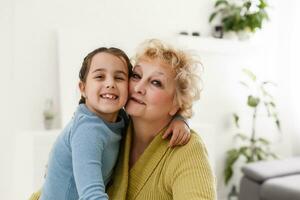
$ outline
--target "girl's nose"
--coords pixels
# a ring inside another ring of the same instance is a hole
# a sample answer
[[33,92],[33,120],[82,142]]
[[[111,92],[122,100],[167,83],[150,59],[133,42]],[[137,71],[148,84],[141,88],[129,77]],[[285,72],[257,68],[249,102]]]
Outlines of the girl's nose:
[[106,81],[106,88],[115,88],[115,82],[113,78],[108,78]]

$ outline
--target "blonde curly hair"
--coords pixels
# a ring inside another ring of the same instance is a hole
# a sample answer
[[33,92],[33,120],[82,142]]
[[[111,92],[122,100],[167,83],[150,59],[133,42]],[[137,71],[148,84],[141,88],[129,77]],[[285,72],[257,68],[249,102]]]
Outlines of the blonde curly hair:
[[139,47],[136,54],[132,60],[134,66],[142,57],[146,57],[152,59],[159,59],[163,62],[171,66],[174,70],[176,74],[175,81],[176,81],[176,85],[175,100],[177,101],[179,108],[178,114],[179,114],[185,118],[189,118],[193,115],[192,108],[193,102],[199,99],[201,90],[200,87],[201,80],[196,72],[198,65],[202,66],[195,56],[188,52],[175,48],[168,44],[157,39],[152,39],[144,41]]

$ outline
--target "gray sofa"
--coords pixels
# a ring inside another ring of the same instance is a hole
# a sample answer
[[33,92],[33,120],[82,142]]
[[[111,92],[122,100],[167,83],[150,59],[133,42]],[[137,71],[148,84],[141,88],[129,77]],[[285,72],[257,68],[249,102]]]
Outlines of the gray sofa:
[[240,183],[240,187],[239,200],[300,200],[300,157],[290,158],[281,160],[265,161],[247,164],[242,168],[243,176]]

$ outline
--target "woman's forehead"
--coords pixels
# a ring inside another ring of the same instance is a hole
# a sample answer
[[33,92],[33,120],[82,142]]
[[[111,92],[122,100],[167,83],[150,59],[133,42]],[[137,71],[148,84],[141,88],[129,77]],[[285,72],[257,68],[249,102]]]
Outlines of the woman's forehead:
[[138,61],[134,67],[134,69],[138,70],[140,67],[140,70],[150,70],[159,74],[172,74],[172,76],[175,72],[172,67],[167,63],[158,58],[150,59],[152,58],[142,58],[138,60]]

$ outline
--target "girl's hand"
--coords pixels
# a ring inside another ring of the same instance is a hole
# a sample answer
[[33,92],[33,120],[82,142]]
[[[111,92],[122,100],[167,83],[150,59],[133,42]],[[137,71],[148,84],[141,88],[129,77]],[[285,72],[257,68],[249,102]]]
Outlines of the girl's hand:
[[190,130],[186,123],[182,120],[178,119],[173,119],[175,120],[172,120],[168,128],[163,135],[163,139],[167,138],[170,134],[172,134],[171,139],[169,145],[169,147],[173,147],[179,145],[183,145],[187,144],[190,139],[191,135]]

